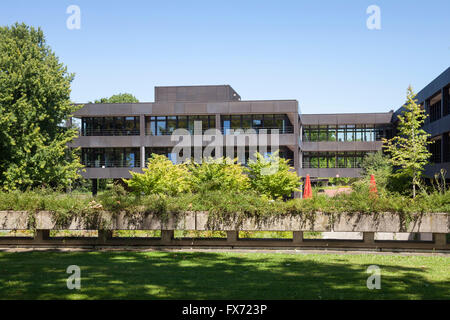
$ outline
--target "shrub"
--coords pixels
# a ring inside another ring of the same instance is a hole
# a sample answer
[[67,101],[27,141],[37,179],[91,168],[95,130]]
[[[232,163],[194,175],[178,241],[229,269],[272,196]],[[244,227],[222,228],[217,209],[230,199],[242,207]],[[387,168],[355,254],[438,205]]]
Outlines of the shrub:
[[243,173],[243,168],[240,164],[236,163],[237,159],[232,160],[232,159],[223,157],[216,159],[210,158],[206,159],[205,158],[201,164],[193,162],[186,164],[191,173],[189,176],[192,190],[196,192],[214,191],[218,190],[225,191],[236,191],[236,192],[245,190],[249,188],[249,178]]
[[189,177],[190,173],[184,165],[174,165],[169,159],[163,155],[152,154],[148,161],[147,168],[143,168],[143,173],[130,172],[133,178],[124,180],[134,193],[149,195],[152,194],[157,194],[174,195],[181,192],[186,192],[190,190]]
[[365,156],[363,160],[361,165],[362,173],[363,178],[353,184],[355,186],[360,189],[365,187],[369,185],[370,177],[373,174],[376,180],[377,188],[380,192],[383,192],[391,181],[392,174],[393,170],[392,166],[389,162],[389,157],[385,155],[380,151],[374,153],[370,153]]
[[256,161],[249,161],[247,172],[248,172],[250,179],[250,184],[252,189],[271,198],[279,198],[291,196],[294,191],[299,191],[300,180],[293,168],[289,166],[289,161],[279,157],[278,152],[276,152],[267,159],[259,153],[256,153]]

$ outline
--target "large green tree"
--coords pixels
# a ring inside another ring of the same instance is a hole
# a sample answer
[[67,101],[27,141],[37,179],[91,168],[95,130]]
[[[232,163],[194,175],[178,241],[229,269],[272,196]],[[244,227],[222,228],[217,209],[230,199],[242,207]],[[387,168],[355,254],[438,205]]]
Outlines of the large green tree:
[[57,187],[64,187],[70,185],[72,181],[78,177],[77,171],[81,166],[74,150],[67,149],[67,145],[77,134],[76,130],[64,125],[71,114],[78,108],[70,100],[70,84],[74,77],[60,61],[46,43],[43,31],[26,25],[17,23],[11,26],[0,27],[0,188],[8,190],[40,186]]
[[431,143],[429,140],[430,135],[423,130],[422,126],[427,116],[425,112],[417,102],[416,96],[410,85],[407,90],[407,100],[401,115],[398,116],[398,124],[397,128],[398,132],[396,136],[389,140],[383,139],[384,147],[387,152],[391,155],[390,161],[394,166],[399,167],[399,172],[412,178],[413,198],[416,194],[416,188],[419,184],[421,175],[424,167],[426,165],[431,154],[428,150],[427,145]]
[[94,101],[94,103],[138,103],[139,101],[135,96],[129,93],[119,93],[121,94],[112,95],[111,97],[107,98],[102,98]]

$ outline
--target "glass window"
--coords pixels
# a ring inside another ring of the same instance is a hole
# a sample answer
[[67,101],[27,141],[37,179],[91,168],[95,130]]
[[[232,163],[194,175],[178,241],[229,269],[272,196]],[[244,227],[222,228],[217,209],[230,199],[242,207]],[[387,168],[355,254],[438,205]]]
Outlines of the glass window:
[[263,116],[263,127],[268,129],[273,128],[275,127],[274,122],[274,115],[270,114],[266,114],[264,115]]
[[242,128],[244,129],[248,129],[252,128],[252,116],[250,115],[243,115],[242,118]]
[[168,116],[167,119],[167,134],[171,134],[176,130],[177,126],[177,117],[175,116]]
[[329,155],[328,162],[328,167],[331,168],[335,168],[336,166],[336,157],[334,153],[330,153]]
[[363,141],[363,126],[359,125],[357,125],[355,131],[355,141]]
[[288,133],[286,129],[287,125],[286,124],[286,115],[276,114],[274,117],[274,127],[278,128],[280,131],[280,133]]
[[319,164],[319,168],[327,168],[327,158],[325,153],[323,153],[319,156],[318,160]]
[[160,116],[156,118],[156,135],[164,135],[166,132],[166,117],[162,116]]
[[319,158],[316,156],[311,156],[310,159],[310,167],[313,168],[318,168],[319,166]]
[[336,141],[336,127],[330,126],[328,128],[328,141]]
[[326,126],[319,126],[318,139],[318,141],[327,141],[328,139],[328,126],[324,125]]
[[212,129],[216,128],[216,119],[215,115],[211,115],[213,116],[209,116],[209,127],[207,128]]
[[318,141],[319,137],[318,134],[319,136],[319,131],[317,126],[310,126],[310,130],[309,128],[310,134],[310,141]]
[[347,125],[346,130],[346,141],[354,141],[355,139],[355,126],[353,125]]
[[252,128],[257,129],[259,129],[263,127],[263,116],[261,115],[253,115],[252,126]]
[[187,116],[178,116],[178,123],[177,128],[187,129],[188,128],[187,123]]
[[338,127],[337,134],[337,139],[338,139],[337,141],[341,142],[345,141],[345,125],[341,125]]
[[241,128],[241,116],[239,115],[232,115],[231,118],[231,128],[235,130]]
[[222,122],[223,133],[225,134],[229,134],[231,126],[231,123],[230,116],[222,116]]

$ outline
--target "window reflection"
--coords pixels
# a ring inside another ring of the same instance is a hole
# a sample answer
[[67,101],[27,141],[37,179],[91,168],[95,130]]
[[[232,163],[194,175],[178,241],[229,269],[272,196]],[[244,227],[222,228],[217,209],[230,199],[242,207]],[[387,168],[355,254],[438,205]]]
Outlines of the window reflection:
[[303,127],[303,141],[307,142],[330,141],[348,142],[357,141],[379,141],[384,137],[388,137],[390,132],[389,126],[383,125],[357,125],[349,124],[347,125],[341,125],[337,126],[326,125],[318,126],[308,125]]
[[303,157],[303,168],[360,168],[363,158],[370,152],[304,152]]

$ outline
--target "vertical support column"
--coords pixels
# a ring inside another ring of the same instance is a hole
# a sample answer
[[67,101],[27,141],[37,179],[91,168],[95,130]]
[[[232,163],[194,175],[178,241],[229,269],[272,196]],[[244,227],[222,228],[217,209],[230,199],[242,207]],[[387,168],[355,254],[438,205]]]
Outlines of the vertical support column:
[[373,232],[363,232],[363,240],[365,244],[371,244],[371,245],[375,244],[375,236],[374,238],[375,233]]
[[145,115],[140,115],[139,119],[140,133],[140,167],[144,169],[146,161],[145,156]]
[[303,231],[293,231],[293,242],[294,244],[298,244],[303,243]]
[[442,101],[443,107],[445,111],[445,115],[446,115],[450,114],[450,95],[449,91],[450,87],[448,86],[442,89]]
[[143,137],[146,135],[145,132],[145,115],[140,115],[139,118],[139,124],[140,136]]
[[216,129],[220,131],[221,129],[221,119],[220,114],[216,114],[215,117]]
[[140,149],[140,165],[141,163],[140,167],[143,168],[145,167],[146,160],[145,157],[145,146],[141,146]]
[[98,230],[98,237],[97,242],[101,244],[105,244],[106,243],[112,238],[112,230]]
[[97,195],[98,187],[98,179],[94,178],[96,179],[91,179],[92,183],[92,195],[95,196]]
[[446,234],[444,233],[433,233],[433,239],[436,246],[441,247],[445,247],[447,243],[446,238]]
[[34,238],[34,242],[41,242],[45,240],[49,240],[50,234],[50,230],[46,229],[37,229],[39,230],[35,230]]
[[239,233],[236,229],[236,231],[227,231],[227,243],[236,243],[238,241],[239,237]]
[[424,105],[425,113],[429,116],[427,117],[426,118],[424,122],[424,124],[426,124],[430,123],[430,101],[431,100],[427,99],[424,101]]
[[[221,123],[221,118],[220,114],[215,114],[215,122],[216,126],[215,127],[218,132],[222,132],[221,129],[222,124]],[[216,157],[222,156],[226,156],[226,152],[224,148],[224,140],[223,140],[221,142],[220,140],[220,145],[219,150],[220,148],[220,152],[219,155],[216,148],[216,154],[215,152]],[[223,136],[222,138],[223,139]],[[217,141],[216,142],[217,144]]]
[[162,244],[169,245],[170,245],[174,237],[174,230],[161,230],[161,240]]

